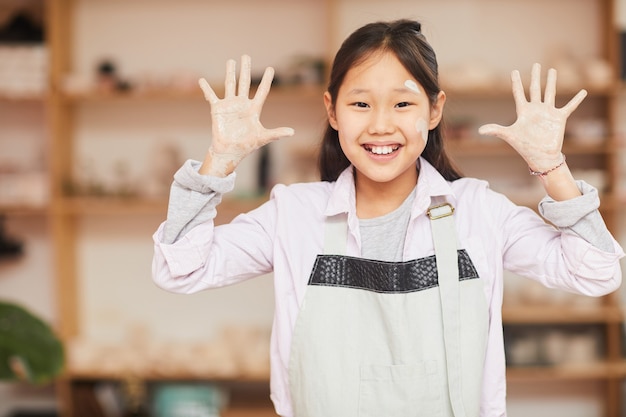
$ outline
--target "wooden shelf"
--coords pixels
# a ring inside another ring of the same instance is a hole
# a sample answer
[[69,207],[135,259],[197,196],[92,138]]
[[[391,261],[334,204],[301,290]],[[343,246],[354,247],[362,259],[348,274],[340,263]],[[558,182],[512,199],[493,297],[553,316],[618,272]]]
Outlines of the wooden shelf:
[[277,415],[273,408],[267,409],[267,410],[256,407],[245,408],[241,407],[233,408],[220,411],[220,417],[276,417]]
[[[66,373],[59,381],[62,387],[69,387],[70,391],[82,392],[79,398],[74,397],[74,401],[79,402],[84,401],[89,404],[96,400],[94,391],[95,385],[110,384],[120,386],[129,382],[137,382],[145,386],[148,393],[160,385],[196,383],[205,383],[225,391],[227,400],[226,408],[220,410],[220,416],[226,416],[239,417],[276,416],[270,397],[269,380],[267,376],[263,377],[239,378],[208,377],[201,378],[195,375],[160,376],[156,375],[137,375],[125,376],[106,373]],[[84,409],[80,404],[74,404],[74,413]]]
[[93,91],[77,93],[70,93],[64,92],[60,94],[63,101],[72,104],[77,104],[105,102],[134,101],[158,101],[192,100],[205,101],[202,92],[198,86],[198,90],[185,90],[171,89],[153,90],[145,91],[137,90],[105,92],[97,91]]
[[147,382],[164,382],[187,381],[200,381],[213,382],[228,385],[246,384],[251,385],[269,385],[269,375],[241,375],[235,376],[213,375],[203,375],[183,373],[168,374],[156,373],[143,373],[139,375],[132,374],[128,375],[118,373],[104,372],[84,372],[69,370],[60,378],[69,381],[122,381],[132,377],[140,379]]
[[[447,148],[451,154],[457,157],[479,156],[483,157],[504,156],[513,156],[520,157],[512,147],[502,140],[498,139],[482,139],[476,138],[462,139],[450,138],[447,143]],[[580,144],[566,138],[564,142],[563,151],[566,155],[606,155],[615,152],[621,148],[616,139],[612,138],[607,138],[601,143],[597,145],[588,145]]]
[[597,362],[599,363],[565,365],[540,367],[511,367],[507,368],[507,380],[511,382],[522,382],[555,381],[594,380],[603,380],[616,378],[623,374],[620,371],[620,365],[606,362]]
[[163,200],[155,200],[132,198],[100,197],[69,197],[60,199],[53,204],[53,210],[61,214],[82,215],[112,215],[135,214],[158,214],[165,215],[167,208],[167,201]]
[[40,95],[8,95],[0,93],[0,104],[4,102],[13,104],[18,103],[37,103],[44,104],[47,99],[47,95],[44,94]]
[[[154,214],[162,216],[164,218],[167,212],[167,200],[163,199],[122,198],[116,197],[66,197],[56,201],[53,205],[53,211],[57,213],[69,215],[119,215]],[[269,198],[266,195],[256,197],[246,198],[225,197],[219,205],[218,216],[215,222],[222,222],[227,221],[233,218],[238,214],[249,211],[257,207]]]
[[49,214],[49,206],[43,206],[23,204],[0,204],[0,215],[17,216],[41,216]]
[[[113,92],[92,91],[77,93],[62,92],[60,95],[65,103],[72,104],[105,103],[109,102],[132,101],[193,101],[204,102],[205,100],[202,90],[199,88],[187,90],[169,88],[144,90],[140,89],[125,91]],[[267,101],[304,100],[319,100],[321,106],[323,102],[322,99],[324,90],[324,86],[310,85],[312,86],[300,85],[279,85],[272,88],[268,96]],[[219,97],[223,97],[224,93],[223,88],[216,88],[215,92]],[[250,92],[250,96],[254,95],[256,90],[253,87]],[[211,85],[222,85],[223,81]]]
[[571,324],[582,323],[586,324],[595,323],[620,323],[623,318],[623,311],[617,306],[611,305],[591,307],[548,306],[531,306],[522,305],[518,306],[508,306],[503,308],[502,312],[503,324]]
[[560,381],[575,380],[590,380],[594,379],[603,380],[607,380],[622,379],[626,377],[626,358],[618,361],[604,361],[592,363],[570,364],[551,366],[507,367],[507,380],[514,382]]
[[[486,99],[490,100],[497,99],[509,99],[513,101],[511,86],[509,82],[498,83],[494,86],[489,88],[458,88],[442,86],[442,88],[446,93],[448,100],[463,99]],[[588,92],[588,98],[598,97],[603,98],[616,96],[622,88],[625,88],[621,82],[616,82],[602,88],[587,85],[583,85],[579,88],[575,89],[559,88],[557,94],[557,98],[569,99],[579,92],[582,88]],[[528,90],[528,85],[525,89]],[[528,91],[526,93],[528,97]]]

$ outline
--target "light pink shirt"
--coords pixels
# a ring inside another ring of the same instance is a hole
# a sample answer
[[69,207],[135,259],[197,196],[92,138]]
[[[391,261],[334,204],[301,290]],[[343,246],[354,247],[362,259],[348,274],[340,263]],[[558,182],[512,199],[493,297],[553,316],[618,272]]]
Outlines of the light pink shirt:
[[[188,293],[233,284],[257,276],[273,272],[276,304],[271,343],[271,397],[280,416],[292,417],[288,378],[288,369],[292,332],[316,255],[323,253],[325,216],[348,212],[348,228],[347,256],[360,256],[361,251],[358,219],[355,210],[355,192],[352,171],[348,168],[335,183],[323,182],[275,186],[269,201],[251,212],[238,216],[230,224],[215,226],[211,220],[194,227],[172,244],[161,243],[165,221],[154,234],[153,280],[162,288],[179,293]],[[593,296],[605,295],[617,289],[621,282],[620,258],[625,254],[612,237],[614,252],[605,252],[595,247],[569,229],[559,230],[549,225],[531,209],[515,205],[504,196],[489,189],[487,182],[466,178],[448,183],[430,164],[421,158],[421,168],[405,243],[404,261],[434,255],[429,218],[425,214],[431,202],[431,196],[445,195],[454,204],[460,249],[466,249],[485,284],[484,291],[490,306],[489,332],[482,389],[481,416],[506,416],[505,361],[501,311],[503,294],[503,269],[537,280],[547,286]]]

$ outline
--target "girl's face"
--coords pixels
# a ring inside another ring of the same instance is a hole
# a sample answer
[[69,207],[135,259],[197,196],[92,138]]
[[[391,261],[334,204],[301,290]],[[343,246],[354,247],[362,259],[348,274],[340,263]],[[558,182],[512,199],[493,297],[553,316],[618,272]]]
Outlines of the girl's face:
[[445,102],[445,94],[440,92],[436,103],[431,104],[423,88],[392,53],[384,52],[374,54],[363,62],[348,71],[338,92],[335,106],[332,105],[332,99],[328,91],[324,97],[330,125],[337,131],[341,147],[346,156],[356,169],[357,185],[379,185],[384,184],[414,188],[417,180],[416,161],[425,148],[429,130],[435,128],[441,120],[443,107]]

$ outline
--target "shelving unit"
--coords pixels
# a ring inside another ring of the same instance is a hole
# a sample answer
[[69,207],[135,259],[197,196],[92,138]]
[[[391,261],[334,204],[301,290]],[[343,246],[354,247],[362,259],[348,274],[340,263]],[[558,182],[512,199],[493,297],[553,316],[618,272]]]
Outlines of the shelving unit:
[[[154,391],[159,385],[178,384],[184,384],[188,385],[203,384],[208,385],[212,388],[226,393],[225,400],[228,405],[219,415],[225,417],[276,416],[269,398],[269,388],[265,379],[256,379],[222,380],[218,378],[210,379],[200,379],[187,376],[167,376],[169,377],[145,375],[138,381],[133,381],[140,383],[146,391]],[[102,375],[73,375],[64,383],[68,389],[68,396],[73,397],[75,403],[84,404],[82,409],[78,410],[77,415],[88,414],[92,417],[104,417],[105,413],[99,406],[94,394],[96,386],[108,385],[115,392],[123,398],[124,386],[134,380],[120,376]]]
[[[580,307],[564,305],[503,305],[503,320],[505,327],[536,325],[565,326],[572,325],[597,326],[603,330],[602,359],[594,362],[537,366],[514,366],[507,369],[507,380],[512,383],[559,383],[581,381],[595,381],[602,384],[604,396],[603,416],[620,416],[624,406],[623,399],[624,361],[622,357],[623,311],[616,293],[603,298],[599,305],[590,307]],[[619,191],[619,158],[625,147],[614,131],[616,112],[616,101],[619,97],[620,83],[615,79],[605,88],[594,88],[582,85],[590,94],[569,121],[576,119],[580,113],[584,115],[592,114],[605,120],[607,130],[602,139],[588,143],[566,136],[563,151],[567,156],[571,170],[595,168],[603,171],[605,183],[601,188],[601,210],[608,227],[617,236],[619,211],[623,205],[623,196]],[[513,149],[503,142],[486,141],[475,136],[450,140],[449,148],[463,169],[467,166],[466,175],[483,177],[495,174],[494,182],[502,187],[497,176],[503,172],[485,173],[484,164],[489,158],[498,158],[500,170],[512,160],[511,170],[516,170],[514,158],[519,158]],[[599,52],[610,62],[613,68],[619,68],[614,20],[614,1],[600,1],[596,2],[601,9],[599,27],[605,31],[601,34],[602,45],[605,49]],[[500,102],[504,93],[499,89],[490,92],[478,91],[448,91],[448,103],[456,99],[465,104],[494,100]],[[508,195],[515,203],[536,208],[539,199],[524,185],[522,195],[515,192],[515,186],[510,189],[497,189]],[[579,90],[559,89],[557,104],[566,102]],[[518,173],[523,175],[525,167],[522,163]],[[498,123],[508,124],[513,120]]]
[[[50,223],[49,201],[46,194],[49,187],[48,164],[48,150],[49,128],[47,114],[47,94],[45,90],[45,56],[47,48],[47,37],[42,40],[27,36],[26,30],[17,37],[17,31],[4,30],[20,10],[31,20],[36,21],[45,14],[45,0],[0,0],[0,226],[3,230],[2,249],[6,248],[0,256],[0,299],[21,305],[45,320],[54,324],[57,320],[55,300],[51,294],[55,285],[55,277],[52,271],[52,247],[53,243],[49,229]],[[55,398],[51,387],[29,387],[3,382],[0,386],[0,415],[6,414],[9,409],[34,401],[45,407],[48,403],[52,408]],[[33,78],[25,79],[36,72],[40,77],[36,89]],[[21,249],[17,254],[15,245],[20,245]],[[38,57],[35,65],[34,56]]]
[[[0,142],[0,197],[0,213],[5,215],[30,214],[45,214],[48,202],[44,191],[48,185],[45,179],[47,161],[45,157],[41,160],[40,156],[44,156],[47,145],[47,126],[45,116],[47,108],[46,95],[3,96],[0,90]],[[26,140],[23,148],[33,151],[33,155],[25,156],[11,148],[16,147],[20,140]],[[37,184],[27,182],[23,179],[34,174],[41,174]],[[10,120],[22,112],[30,116],[22,120]],[[24,190],[25,185],[31,186],[33,191]],[[21,127],[25,133],[18,137]],[[16,161],[10,159],[15,157]],[[34,162],[41,165],[36,166]]]
[[[47,98],[44,84],[39,90],[33,83],[22,82],[23,73],[45,77],[46,40],[25,39],[27,32],[23,31],[21,37],[14,33],[3,32],[0,41],[0,219],[8,232],[23,241],[24,252],[19,259],[5,259],[1,256],[3,279],[0,288],[0,297],[23,305],[49,320],[55,320],[53,301],[36,291],[30,297],[20,294],[19,289],[26,276],[30,285],[38,285],[43,289],[53,285],[53,275],[47,272],[47,259],[36,260],[30,250],[33,245],[42,250],[41,256],[49,245],[48,220],[48,200],[46,194],[48,187],[46,150],[49,131],[46,118]],[[25,19],[34,20],[44,13],[44,2],[40,0],[21,1],[7,0],[0,2],[0,28],[4,29],[14,19],[17,12],[21,11]],[[20,268],[10,268],[14,264],[19,264]],[[17,77],[12,84],[13,76]]]
[[[125,199],[109,197],[69,196],[65,186],[74,176],[77,156],[75,143],[78,114],[84,107],[130,105],[139,107],[156,103],[167,105],[202,105],[203,99],[199,91],[159,89],[141,92],[109,93],[93,92],[69,93],[63,88],[67,75],[74,71],[74,11],[83,0],[48,0],[46,4],[48,42],[50,50],[50,94],[45,97],[25,97],[16,102],[39,103],[46,107],[50,136],[50,206],[45,208],[16,205],[0,206],[0,213],[12,216],[48,216],[53,244],[57,292],[55,296],[59,316],[58,330],[67,341],[82,335],[85,329],[81,328],[81,272],[80,234],[86,218],[106,219],[108,223],[142,217],[165,217],[166,199]],[[622,358],[622,337],[623,315],[617,296],[607,296],[597,307],[529,306],[505,306],[502,316],[506,325],[536,324],[546,325],[591,324],[605,328],[605,356],[602,362],[573,366],[510,368],[507,377],[512,381],[559,382],[593,380],[605,384],[605,416],[618,416],[623,406],[621,398],[622,381],[626,378],[626,363]],[[617,227],[616,215],[626,199],[618,190],[618,155],[623,152],[623,145],[612,130],[616,119],[615,102],[624,91],[614,85],[603,89],[589,88],[592,112],[600,113],[610,129],[601,144],[587,145],[566,140],[564,150],[575,169],[576,165],[600,167],[606,175],[606,188],[602,197],[602,210],[608,225],[614,232]],[[450,139],[450,150],[462,165],[468,162],[469,172],[473,167],[471,161],[520,159],[508,145],[475,137]],[[328,59],[351,24],[344,11],[351,7],[372,7],[349,0],[326,0],[317,6],[324,8],[325,20],[318,31],[325,32],[326,56]],[[120,376],[75,374],[70,370],[59,382],[59,395],[63,409],[63,417],[80,417],[75,413],[74,392],[77,386],[84,387],[101,381],[120,382]],[[614,69],[618,67],[616,36],[614,32],[614,2],[610,0],[596,0],[588,3],[599,6],[601,21],[596,26],[605,32],[598,35],[605,50],[597,52],[610,61]],[[449,103],[506,102],[513,108],[509,89],[499,86],[494,89],[455,90],[447,89]],[[273,89],[267,102],[286,106],[306,102],[312,106],[321,106],[321,89],[317,87],[298,88],[282,87]],[[225,200],[220,207],[219,222],[226,222],[238,213],[256,207],[264,197]],[[270,403],[224,410],[223,417],[236,417],[274,415]],[[518,203],[530,206],[536,205],[537,199],[523,195],[512,199]],[[561,98],[572,97],[575,91],[559,90]],[[403,7],[400,1],[390,3],[389,12]],[[15,99],[0,96],[0,106]],[[158,377],[143,375],[146,380],[159,381]],[[179,375],[180,380],[188,380],[188,375]],[[123,8],[126,2],[120,1],[118,7]],[[255,384],[267,384],[264,379]],[[142,5],[150,8],[150,1]],[[229,384],[238,381],[220,381]],[[538,2],[533,7],[542,7]]]
[[[68,92],[63,89],[64,80],[73,70],[73,44],[74,12],[81,2],[77,0],[55,0],[50,3],[49,24],[51,29],[52,59],[51,82],[53,87],[50,101],[55,111],[52,115],[54,151],[52,212],[54,237],[57,244],[56,269],[60,315],[64,318],[59,330],[67,341],[81,336],[85,329],[81,325],[81,293],[80,259],[76,252],[80,250],[81,229],[92,219],[101,220],[113,224],[118,220],[123,223],[153,217],[159,221],[165,216],[167,204],[166,198],[157,199],[102,197],[75,195],[68,195],[64,186],[74,178],[77,154],[75,142],[77,124],[80,120],[82,108],[101,107],[106,110],[118,106],[149,106],[155,103],[174,108],[179,106],[203,108],[204,99],[199,89],[183,90],[164,88],[116,93],[90,92]],[[120,375],[76,373],[71,370],[59,381],[58,391],[64,417],[82,416],[76,395],[77,390],[90,391],[95,383],[105,382],[119,384],[122,379]],[[298,87],[282,86],[274,89],[267,101],[268,106],[291,106],[295,103],[320,99],[321,91],[320,87]],[[244,401],[234,401],[221,415],[234,417],[275,415],[266,392],[262,400],[251,403]],[[243,199],[227,198],[221,203],[217,221],[225,223],[239,213],[256,207],[268,196],[254,196]],[[254,381],[243,381],[239,378],[224,380],[207,374],[206,379],[226,386],[236,395],[242,385],[251,384],[268,391],[267,377]],[[197,376],[183,374],[176,377],[140,375],[147,382],[179,381],[198,380]],[[126,2],[120,2],[119,7],[126,7]],[[202,117],[208,117],[208,110]]]

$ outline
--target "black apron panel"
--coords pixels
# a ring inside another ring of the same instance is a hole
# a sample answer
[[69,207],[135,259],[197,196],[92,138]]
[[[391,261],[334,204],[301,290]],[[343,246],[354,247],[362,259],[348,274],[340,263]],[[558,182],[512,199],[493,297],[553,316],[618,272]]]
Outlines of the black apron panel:
[[[405,262],[388,262],[338,255],[318,255],[309,280],[309,285],[343,287],[366,290],[381,293],[404,293],[420,291],[438,286],[438,274],[435,255]],[[461,248],[458,252],[459,281],[480,278],[466,250]]]

